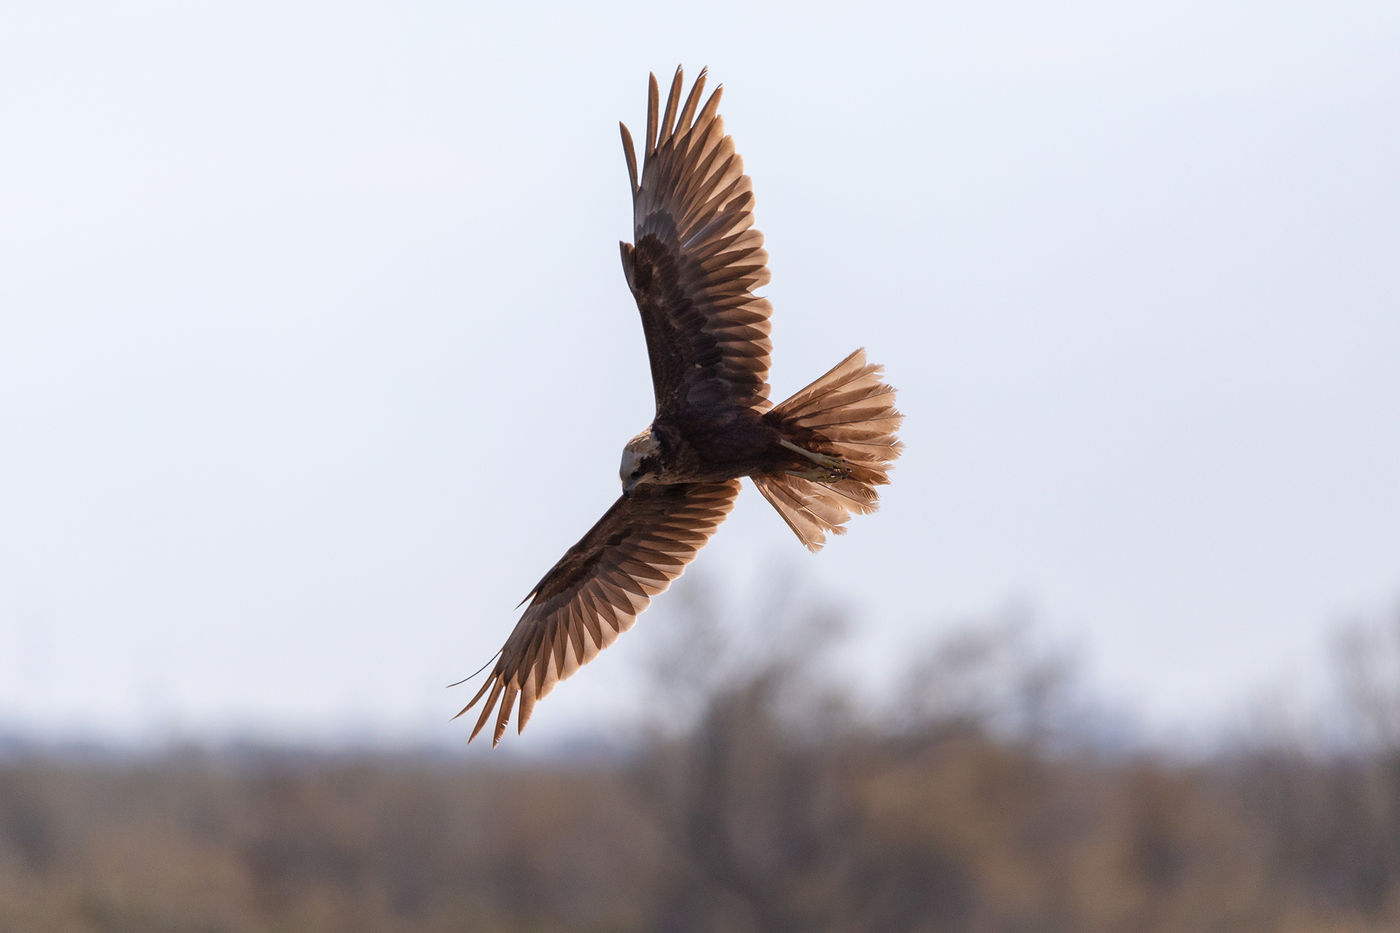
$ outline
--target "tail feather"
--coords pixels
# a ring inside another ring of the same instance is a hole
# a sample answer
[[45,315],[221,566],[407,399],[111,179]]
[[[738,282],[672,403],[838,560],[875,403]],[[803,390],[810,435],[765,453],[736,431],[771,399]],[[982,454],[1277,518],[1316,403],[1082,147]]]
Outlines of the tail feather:
[[878,509],[878,494],[875,487],[889,483],[888,472],[903,447],[894,435],[903,417],[894,407],[895,390],[881,381],[882,367],[867,363],[862,348],[765,415],[777,424],[791,441],[809,451],[840,459],[848,475],[832,482],[809,479],[789,473],[769,473],[753,476],[754,484],[809,550],[820,550],[828,533],[843,534],[851,514],[867,514]]

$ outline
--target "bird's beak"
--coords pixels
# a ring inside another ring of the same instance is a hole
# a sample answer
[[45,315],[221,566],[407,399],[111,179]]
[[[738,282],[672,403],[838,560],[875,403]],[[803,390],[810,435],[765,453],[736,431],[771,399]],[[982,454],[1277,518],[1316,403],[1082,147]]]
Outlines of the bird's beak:
[[636,485],[636,480],[630,477],[623,481],[622,490],[623,496],[629,499]]

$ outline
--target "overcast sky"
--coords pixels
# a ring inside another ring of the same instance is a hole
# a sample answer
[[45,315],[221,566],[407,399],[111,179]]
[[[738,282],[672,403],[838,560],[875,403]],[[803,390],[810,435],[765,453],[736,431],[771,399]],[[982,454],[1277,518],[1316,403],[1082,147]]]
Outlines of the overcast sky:
[[[644,126],[646,74],[707,65],[726,89],[722,111],[753,179],[774,277],[774,393],[785,396],[861,345],[899,387],[906,447],[880,511],[812,557],[751,489],[692,568],[732,608],[788,585],[849,609],[857,624],[837,663],[862,690],[963,619],[1026,606],[1044,637],[1080,652],[1091,684],[1155,730],[1229,721],[1260,689],[1316,685],[1338,620],[1390,610],[1400,589],[1400,9],[1391,2],[1262,2],[690,5],[323,4],[41,3],[0,18],[0,727],[117,737],[250,731],[293,738],[359,731],[411,741],[466,741],[466,728],[445,721],[471,693],[442,688],[485,662],[509,633],[520,597],[617,496],[620,448],[653,414],[642,333],[616,257],[631,211],[616,121]],[[659,627],[684,621],[665,598],[594,664],[539,705],[525,738],[548,744],[656,703],[637,676]]]

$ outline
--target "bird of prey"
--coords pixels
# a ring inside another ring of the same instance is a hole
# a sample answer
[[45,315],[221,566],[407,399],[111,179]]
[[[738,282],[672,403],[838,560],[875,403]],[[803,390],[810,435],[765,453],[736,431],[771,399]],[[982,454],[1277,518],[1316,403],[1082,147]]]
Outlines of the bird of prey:
[[632,195],[635,244],[620,243],[625,277],[639,311],[653,374],[655,420],[623,448],[620,472],[622,496],[526,595],[529,605],[507,639],[487,680],[458,717],[486,698],[471,739],[495,716],[493,745],[500,742],[518,699],[518,729],[522,731],[537,701],[608,646],[679,575],[727,515],[746,475],[810,551],[821,549],[828,532],[841,534],[850,515],[875,511],[878,492],[902,447],[894,434],[903,416],[894,408],[894,391],[858,349],[818,379],[775,407],[769,399],[770,303],[753,291],[770,280],[763,236],[754,226],[752,184],[718,113],[721,88],[700,105],[706,78],[704,69],[683,101],[683,72],[677,69],[662,111],[656,75],[650,77],[646,131],[640,173],[631,135],[624,124],[621,132]]

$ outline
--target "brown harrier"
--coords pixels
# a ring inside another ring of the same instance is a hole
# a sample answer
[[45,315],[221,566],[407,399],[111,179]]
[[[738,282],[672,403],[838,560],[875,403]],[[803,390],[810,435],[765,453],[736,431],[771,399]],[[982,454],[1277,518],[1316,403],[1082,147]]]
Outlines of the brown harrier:
[[894,391],[858,349],[823,376],[776,407],[769,401],[770,303],[752,292],[770,280],[761,233],[753,227],[753,187],[717,112],[720,88],[700,107],[705,70],[682,103],[682,72],[678,68],[661,114],[657,80],[650,78],[646,135],[640,177],[630,132],[621,128],[633,199],[635,244],[621,243],[623,270],[639,309],[651,364],[657,412],[651,426],[625,444],[621,462],[622,496],[535,586],[487,681],[458,716],[487,698],[471,738],[495,715],[493,745],[501,740],[518,697],[518,729],[523,730],[537,700],[608,646],[679,575],[731,509],[744,475],[749,477],[809,550],[820,550],[827,532],[841,534],[851,513],[870,513],[901,446],[894,435],[902,417],[894,407]]

